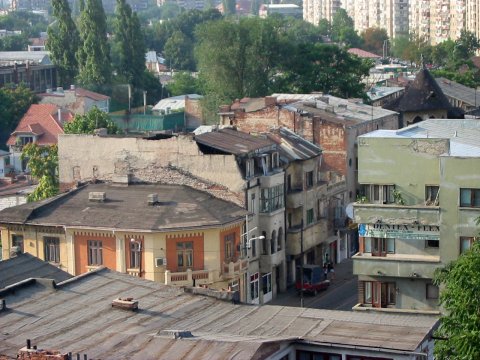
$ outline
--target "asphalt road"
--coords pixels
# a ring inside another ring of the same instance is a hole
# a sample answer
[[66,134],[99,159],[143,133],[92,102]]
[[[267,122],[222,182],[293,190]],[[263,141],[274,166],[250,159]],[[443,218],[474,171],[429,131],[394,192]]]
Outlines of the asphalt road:
[[[357,278],[351,274],[351,260],[347,260],[345,264],[339,264],[342,268],[337,273],[336,279],[332,280],[329,288],[317,294],[316,296],[305,294],[303,303],[304,307],[321,309],[340,310],[351,311],[352,307],[357,304],[357,290],[358,286]],[[291,288],[285,293],[280,294],[268,304],[276,305],[300,307],[301,299],[295,289]]]

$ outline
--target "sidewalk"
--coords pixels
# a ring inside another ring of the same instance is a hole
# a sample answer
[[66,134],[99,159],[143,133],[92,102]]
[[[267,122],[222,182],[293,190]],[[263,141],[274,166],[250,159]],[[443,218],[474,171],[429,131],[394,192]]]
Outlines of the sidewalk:
[[351,280],[354,276],[353,275],[353,260],[350,258],[344,260],[340,263],[334,265],[335,277],[335,279],[332,279],[331,274],[329,274],[330,283],[330,287],[334,286],[338,286],[341,284]]

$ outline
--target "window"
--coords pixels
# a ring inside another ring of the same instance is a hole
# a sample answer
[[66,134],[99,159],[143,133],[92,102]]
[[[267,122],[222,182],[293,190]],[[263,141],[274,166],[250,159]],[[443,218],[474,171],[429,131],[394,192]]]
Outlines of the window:
[[473,237],[460,237],[460,254],[461,254],[469,250],[475,240],[475,238]]
[[235,235],[236,234],[233,233],[226,235],[224,237],[224,256],[225,262],[227,262],[234,261],[235,253],[235,248],[234,250],[235,244]]
[[12,247],[18,247],[18,248],[23,254],[24,250],[24,240],[23,235],[18,235],[14,234],[13,236],[12,234]]
[[387,253],[395,253],[395,239],[391,238],[370,238],[371,242],[370,246],[367,246],[368,240],[368,238],[365,242],[365,252],[370,252],[374,256],[386,256]]
[[251,194],[251,206],[250,210],[254,215],[255,213],[255,194]]
[[246,177],[249,178],[253,176],[254,176],[254,160],[252,159],[247,159],[246,162]]
[[460,189],[460,206],[463,207],[480,207],[480,189]]
[[313,209],[308,209],[307,212],[307,217],[306,224],[308,225],[313,223],[314,219],[314,213]]
[[88,240],[87,244],[88,250],[88,265],[91,266],[96,266],[103,265],[103,256],[102,241],[96,240]]
[[272,168],[278,168],[279,166],[279,153],[277,152],[275,152],[271,154],[272,160]]
[[60,241],[58,237],[44,237],[44,257],[45,261],[49,262],[60,263],[60,247],[59,245]]
[[267,294],[271,292],[272,292],[272,275],[273,274],[269,273],[262,276],[262,284],[263,294]]
[[33,142],[33,137],[31,136],[24,136],[17,138],[21,145],[24,146],[28,144]]
[[439,191],[439,186],[431,185],[426,185],[425,188],[425,205],[435,205],[435,206],[439,205],[439,197],[438,199]]
[[439,297],[439,287],[433,284],[426,284],[426,298],[429,299],[438,299]]
[[313,175],[313,171],[310,171],[305,173],[305,188],[307,189],[313,187],[313,181],[314,183]]
[[256,257],[257,255],[256,240],[254,239],[252,240],[251,241],[251,247],[252,257]]
[[193,266],[193,242],[177,242],[176,246],[177,256],[177,264],[178,270],[185,270],[188,268],[192,268]]
[[133,241],[131,242],[130,243],[130,268],[136,269],[141,267],[141,242],[139,241]]
[[363,186],[363,194],[368,200],[371,203],[390,204],[395,202],[393,196],[393,192],[395,188],[395,185],[385,185],[367,184]]
[[305,350],[296,350],[296,355],[295,359],[302,360],[341,360],[342,356],[339,354],[324,353]]
[[250,276],[250,293],[252,302],[258,302],[259,292],[259,275],[260,274],[256,273]]
[[439,240],[426,240],[425,243],[425,248],[439,248]]
[[376,307],[386,307],[389,305],[395,305],[396,301],[396,284],[392,282],[385,282],[367,281],[363,282],[364,296],[364,304],[371,304]]
[[284,207],[284,185],[279,185],[271,188],[267,188],[261,189],[260,202],[260,212],[265,213],[271,212],[280,209]]

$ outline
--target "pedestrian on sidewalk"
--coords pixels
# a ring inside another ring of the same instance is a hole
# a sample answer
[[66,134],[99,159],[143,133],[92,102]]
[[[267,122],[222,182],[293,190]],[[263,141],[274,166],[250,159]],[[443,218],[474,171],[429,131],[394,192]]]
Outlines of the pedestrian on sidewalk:
[[334,280],[335,278],[335,273],[334,269],[333,264],[334,263],[330,262],[328,264],[328,271],[331,275],[330,276],[331,280]]
[[324,263],[323,267],[324,279],[325,280],[329,279],[328,278],[328,270],[327,263]]

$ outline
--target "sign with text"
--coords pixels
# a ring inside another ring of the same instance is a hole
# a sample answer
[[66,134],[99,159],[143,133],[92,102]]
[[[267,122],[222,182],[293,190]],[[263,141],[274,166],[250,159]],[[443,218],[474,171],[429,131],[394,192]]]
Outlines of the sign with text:
[[406,239],[419,240],[439,240],[440,238],[439,234],[440,230],[439,225],[402,225],[380,224],[359,224],[359,236],[367,237],[384,238]]

